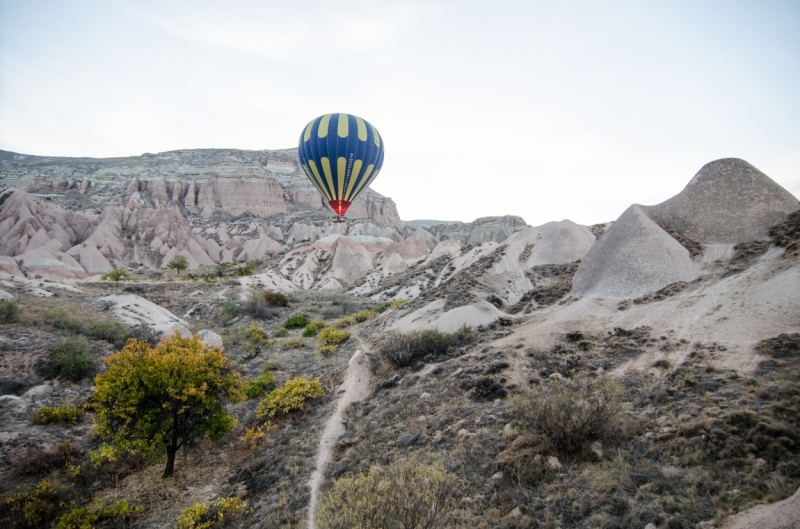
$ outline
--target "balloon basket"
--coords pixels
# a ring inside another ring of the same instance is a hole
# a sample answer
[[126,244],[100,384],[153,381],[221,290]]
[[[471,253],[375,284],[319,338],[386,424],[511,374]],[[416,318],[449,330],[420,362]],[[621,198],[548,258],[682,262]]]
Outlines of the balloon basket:
[[344,216],[337,216],[333,218],[332,222],[337,223],[345,223],[346,221]]

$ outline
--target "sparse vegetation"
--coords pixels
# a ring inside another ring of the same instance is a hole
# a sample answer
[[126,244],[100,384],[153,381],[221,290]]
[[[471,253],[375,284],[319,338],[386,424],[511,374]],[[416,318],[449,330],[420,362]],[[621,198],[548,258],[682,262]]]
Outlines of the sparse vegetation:
[[125,269],[119,268],[113,268],[113,269],[101,275],[100,278],[103,281],[112,281],[116,282],[129,279],[130,275]]
[[308,323],[305,327],[303,334],[304,337],[312,337],[317,335],[326,325],[324,321],[315,320]]
[[[274,307],[279,307],[283,305],[276,305],[273,294],[286,297],[282,294],[269,291],[261,291],[256,289],[252,289],[248,297],[244,307],[244,312],[254,318],[265,320],[273,319],[278,316],[279,312]],[[288,297],[285,302],[288,304]]]
[[266,372],[247,382],[244,388],[244,392],[248,399],[256,398],[261,396],[274,385],[274,375],[270,372]]
[[268,290],[263,291],[263,297],[268,306],[273,307],[287,307],[289,303],[289,298],[284,294],[280,292]]
[[183,512],[178,518],[178,522],[175,526],[176,529],[207,529],[228,524],[247,503],[236,496],[221,498],[216,500],[202,504],[197,503],[193,506]]
[[542,436],[545,449],[562,455],[573,456],[589,453],[591,442],[605,439],[609,435],[618,431],[617,420],[623,410],[624,396],[621,388],[612,380],[577,378],[575,379],[551,380],[519,395],[513,401],[514,417],[523,427],[534,435]]
[[74,506],[70,511],[59,518],[56,529],[85,529],[103,526],[129,526],[143,511],[143,507],[131,507],[126,500],[113,501],[107,502],[95,498],[90,505],[80,507]]
[[431,529],[448,527],[452,513],[457,507],[460,499],[456,476],[446,471],[441,463],[423,464],[415,458],[394,461],[389,467],[373,466],[368,473],[337,480],[328,492],[320,506],[317,522],[320,529],[359,529],[382,528]]
[[159,334],[143,324],[130,329],[111,316],[103,318],[84,320],[74,316],[67,308],[60,308],[49,311],[45,314],[45,320],[55,328],[64,330],[72,334],[81,334],[93,339],[106,341],[117,347],[122,347],[129,338],[142,339],[152,342],[158,339]]
[[434,329],[410,332],[406,334],[394,331],[387,334],[378,347],[378,351],[382,358],[396,368],[405,367],[423,359],[440,357],[448,353],[451,349],[468,344],[474,339],[474,333],[471,327],[465,325],[453,333],[447,333]]
[[284,337],[288,336],[288,331],[286,328],[282,327],[280,328],[274,329],[271,333],[273,337]]
[[72,425],[76,424],[83,418],[84,410],[74,405],[64,404],[61,406],[45,406],[34,412],[34,422],[40,424],[65,424]]
[[239,309],[236,305],[230,298],[226,298],[222,305],[220,317],[224,323],[231,320],[237,316],[239,312]]
[[338,346],[334,345],[321,345],[316,352],[324,357],[333,354],[338,350]]
[[13,299],[2,299],[0,302],[0,323],[15,323],[19,321],[22,313],[21,309],[17,301]]
[[318,332],[317,339],[320,345],[337,346],[346,341],[349,337],[349,332],[345,330],[338,330],[331,327],[327,327]]
[[283,386],[272,391],[265,399],[260,402],[256,411],[257,418],[262,419],[266,417],[274,417],[277,415],[284,415],[304,409],[306,401],[310,399],[323,396],[324,392],[319,380],[315,377],[296,377],[286,382]]
[[50,479],[43,479],[31,489],[0,496],[0,526],[9,529],[16,529],[46,527],[54,522],[62,514],[64,506],[75,500],[75,494],[71,489]]
[[263,345],[266,343],[267,337],[266,333],[262,327],[255,323],[252,323],[250,327],[247,330],[245,334],[246,339],[256,345]]
[[298,337],[300,338],[292,338],[286,341],[283,345],[283,349],[295,349],[302,348],[305,344],[304,338]]

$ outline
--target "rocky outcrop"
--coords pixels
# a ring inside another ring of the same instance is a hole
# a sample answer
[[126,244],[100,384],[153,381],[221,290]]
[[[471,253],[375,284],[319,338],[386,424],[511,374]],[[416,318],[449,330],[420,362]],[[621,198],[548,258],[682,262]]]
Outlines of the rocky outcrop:
[[647,215],[659,224],[676,230],[683,235],[702,244],[734,244],[745,241],[768,238],[768,229],[783,220],[786,216],[800,208],[800,204],[795,197],[763,173],[742,159],[729,158],[714,161],[703,166],[684,189],[677,195],[659,205],[643,208]]
[[[210,217],[215,214],[230,215],[236,217],[246,214],[265,217],[283,214],[293,207],[303,206],[334,214],[301,170],[296,149],[272,151],[248,151],[229,149],[198,149],[175,151],[124,158],[89,159],[30,156],[0,151],[0,176],[6,185],[25,187],[31,193],[67,193],[74,190],[80,193],[93,192],[119,195],[117,202],[126,203],[135,192],[144,205],[157,209],[173,205]],[[402,227],[396,206],[391,200],[367,188],[354,202],[348,211],[347,218],[364,218],[395,227]]]
[[[477,244],[483,242],[501,242],[513,234],[529,227],[521,217],[509,216],[498,217],[485,217],[477,219],[471,223],[464,223],[458,222],[434,225],[424,229],[431,234],[436,243],[446,240],[457,240],[464,244]],[[413,220],[406,228],[408,235],[415,234],[418,228],[413,225]]]

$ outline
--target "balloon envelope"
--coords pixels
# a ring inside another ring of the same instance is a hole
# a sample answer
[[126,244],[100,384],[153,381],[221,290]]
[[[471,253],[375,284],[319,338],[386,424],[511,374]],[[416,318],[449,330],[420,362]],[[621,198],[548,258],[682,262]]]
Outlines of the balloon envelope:
[[384,145],[383,140],[375,127],[361,118],[348,114],[339,113],[322,115],[308,123],[300,137],[298,150],[301,164],[308,177],[338,215],[343,215],[360,192],[367,188],[377,176],[382,166],[384,155]]

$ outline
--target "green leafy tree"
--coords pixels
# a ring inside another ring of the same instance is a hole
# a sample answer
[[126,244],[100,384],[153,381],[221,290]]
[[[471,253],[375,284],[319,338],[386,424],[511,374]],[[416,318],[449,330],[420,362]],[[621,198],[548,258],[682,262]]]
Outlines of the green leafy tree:
[[124,348],[104,361],[108,368],[106,372],[97,376],[95,382],[96,433],[110,440],[118,449],[138,451],[148,459],[157,459],[166,452],[167,460],[163,477],[172,476],[176,452],[188,442],[206,435],[213,441],[219,440],[232,430],[236,423],[236,419],[225,411],[225,403],[243,399],[241,375],[232,368],[232,363],[217,349],[208,348],[196,338],[184,338],[177,334],[164,339],[154,348],[144,341],[130,340]]
[[180,276],[181,270],[186,270],[189,265],[188,259],[182,255],[177,255],[167,263],[167,268],[176,270]]

